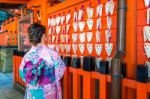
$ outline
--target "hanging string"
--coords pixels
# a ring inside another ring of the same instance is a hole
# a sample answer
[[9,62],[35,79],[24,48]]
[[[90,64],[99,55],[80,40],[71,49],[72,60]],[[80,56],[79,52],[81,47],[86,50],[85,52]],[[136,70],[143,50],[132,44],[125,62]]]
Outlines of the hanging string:
[[98,26],[98,31],[100,31],[100,22]]
[[[65,13],[63,10],[63,15],[64,17]],[[62,24],[64,24],[65,19],[64,19]]]
[[[74,15],[74,21],[77,22],[77,19]],[[75,13],[77,9],[78,8],[75,8]]]
[[98,4],[100,4],[100,0],[98,0]]
[[[81,8],[82,12],[84,9],[84,5],[82,5]],[[83,20],[83,16],[82,14],[81,21]],[[82,13],[83,15],[83,12]]]
[[91,7],[91,1],[89,4],[89,7]]
[[69,14],[71,10],[68,10],[68,12]]

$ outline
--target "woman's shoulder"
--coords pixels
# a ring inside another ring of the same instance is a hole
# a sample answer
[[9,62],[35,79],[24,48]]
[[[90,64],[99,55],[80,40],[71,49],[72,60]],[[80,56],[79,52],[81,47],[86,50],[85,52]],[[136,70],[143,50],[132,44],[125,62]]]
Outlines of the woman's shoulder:
[[53,49],[48,47],[48,50],[49,54],[54,58],[52,59],[57,59],[59,56],[58,52]]
[[53,54],[57,54],[57,52],[53,49],[47,46],[44,46],[43,48],[44,50],[42,51],[47,51]]
[[49,47],[49,51],[55,56],[58,56],[58,51],[57,53],[54,49],[50,48]]
[[30,51],[32,50],[29,51],[25,54],[23,58],[26,60],[31,60],[38,57],[37,53],[34,51]]

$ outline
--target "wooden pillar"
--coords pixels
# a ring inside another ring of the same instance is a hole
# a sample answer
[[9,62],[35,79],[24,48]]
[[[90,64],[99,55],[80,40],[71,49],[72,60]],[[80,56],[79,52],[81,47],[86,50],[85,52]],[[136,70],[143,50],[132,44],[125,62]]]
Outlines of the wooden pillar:
[[15,84],[16,80],[16,55],[13,55],[13,70],[14,80],[13,80]]
[[73,76],[73,82],[72,80],[73,84],[73,90],[72,88],[73,92],[73,99],[80,99],[80,95],[79,91],[80,93],[79,84],[79,79],[78,70],[76,69],[74,69]]
[[123,79],[122,84],[122,99],[126,99],[126,88],[125,84],[125,82],[126,84],[125,79]]
[[48,5],[46,1],[48,0],[42,0],[41,5],[41,23],[46,26],[47,26],[47,19],[48,21],[47,12],[47,5]]
[[19,66],[18,67],[19,63],[19,56],[16,56],[16,68],[15,66],[16,72],[16,81],[18,84],[19,80],[19,74],[18,70]]
[[100,89],[99,87],[100,91],[100,99],[107,99],[107,94],[108,96],[107,89],[107,82],[106,75],[101,75],[100,82],[99,81]]
[[82,71],[84,72],[83,79],[83,99],[93,99],[91,98],[95,95],[93,95],[94,91],[93,93],[94,90],[91,89],[93,89],[92,86],[94,83],[91,78],[91,73],[90,72]]
[[64,99],[70,99],[70,81],[69,68],[67,66],[64,76],[64,83],[63,81],[64,91],[63,89],[64,93],[63,91],[64,95],[63,93]]
[[[136,71],[136,62],[137,58],[136,55],[137,57],[136,52],[137,52],[136,39],[137,35],[136,37],[136,16],[135,18],[136,14],[136,5],[137,0],[127,0],[127,24],[126,29],[127,27],[126,32],[126,55],[124,59],[127,64],[127,77],[130,78],[135,79]],[[135,96],[134,91],[130,90],[128,87],[126,91],[127,94],[125,99],[135,99]]]

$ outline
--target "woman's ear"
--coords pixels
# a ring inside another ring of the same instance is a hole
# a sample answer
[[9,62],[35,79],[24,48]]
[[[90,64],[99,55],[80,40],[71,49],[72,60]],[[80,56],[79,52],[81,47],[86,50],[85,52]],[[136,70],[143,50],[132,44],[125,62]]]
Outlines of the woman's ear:
[[42,43],[46,43],[46,39],[47,41],[46,37],[46,36],[47,35],[43,34],[42,39]]

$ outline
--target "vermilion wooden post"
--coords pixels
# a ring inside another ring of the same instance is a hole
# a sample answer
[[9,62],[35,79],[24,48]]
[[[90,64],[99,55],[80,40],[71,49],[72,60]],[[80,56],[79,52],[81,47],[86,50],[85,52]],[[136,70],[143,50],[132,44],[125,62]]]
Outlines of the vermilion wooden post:
[[71,92],[72,88],[71,87],[71,73],[69,72],[69,68],[68,66],[68,71],[67,76],[68,80],[67,78],[67,98],[70,99],[71,99],[71,94],[72,96]]
[[18,69],[19,60],[19,56],[17,54],[16,59],[16,68],[15,66],[16,73],[15,71],[16,75],[15,73],[16,77],[16,81],[18,84],[19,80]]
[[108,93],[106,93],[107,91],[107,76],[105,75],[101,75],[100,82],[99,81],[100,89],[100,99],[107,99],[107,97]]
[[122,99],[126,99],[126,88],[125,84],[126,82],[125,81],[127,80],[123,79],[122,84]]
[[79,87],[80,89],[79,84],[80,83],[79,80],[78,70],[70,67],[70,72],[74,73],[73,74],[73,82],[72,80],[73,84],[73,90],[72,88],[73,94],[73,99],[80,99],[80,91]]
[[146,84],[138,82],[137,83],[137,94],[136,92],[137,99],[147,99],[148,97],[146,96],[148,96],[147,92],[147,88]]
[[73,90],[72,88],[73,92],[73,99],[79,99],[78,92],[78,76],[77,72],[75,73],[73,73],[73,82],[72,80],[73,84]]
[[95,99],[95,93],[96,95],[95,90],[96,87],[95,82],[96,82],[95,79],[92,78],[92,75],[91,77],[91,81],[90,88],[91,88],[90,92],[91,96],[90,99]]
[[64,98],[65,99],[69,99],[69,93],[70,95],[69,90],[69,81],[68,83],[69,79],[69,68],[67,66],[64,76],[64,84],[63,82],[64,86],[64,91],[63,89],[64,93],[63,91],[64,95],[63,94]]
[[91,99],[91,90],[92,92],[91,87],[91,76],[90,72],[82,71],[84,72],[83,79],[83,99]]
[[20,80],[18,68],[19,68],[20,58],[20,56],[18,56],[18,61],[16,70],[18,78],[18,82],[20,85]]

